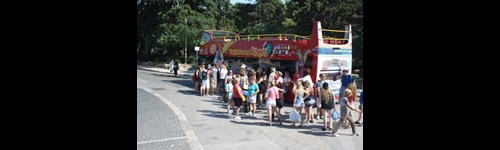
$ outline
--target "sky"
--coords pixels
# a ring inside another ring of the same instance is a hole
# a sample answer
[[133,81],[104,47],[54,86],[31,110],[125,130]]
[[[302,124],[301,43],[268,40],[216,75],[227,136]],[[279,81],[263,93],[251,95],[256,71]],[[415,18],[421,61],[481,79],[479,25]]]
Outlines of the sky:
[[[249,3],[249,1],[247,0],[230,0],[231,4],[234,4],[238,2],[241,3]],[[254,0],[250,0],[253,2],[254,2]]]

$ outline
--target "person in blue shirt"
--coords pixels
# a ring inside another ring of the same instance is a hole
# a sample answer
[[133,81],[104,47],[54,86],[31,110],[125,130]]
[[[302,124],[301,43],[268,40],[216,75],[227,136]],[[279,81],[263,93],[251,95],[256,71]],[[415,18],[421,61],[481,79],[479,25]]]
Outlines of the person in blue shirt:
[[349,84],[354,82],[354,80],[351,74],[348,74],[348,68],[343,68],[342,71],[341,82],[341,86],[339,92],[339,98],[342,98],[344,95],[344,91],[348,88]]
[[248,115],[254,117],[254,118],[256,117],[255,113],[256,109],[255,103],[256,104],[257,93],[259,93],[259,87],[257,83],[256,82],[256,77],[254,76],[252,77],[250,77],[250,83],[248,87],[249,96],[248,96],[249,98],[248,102],[250,107],[250,111]]

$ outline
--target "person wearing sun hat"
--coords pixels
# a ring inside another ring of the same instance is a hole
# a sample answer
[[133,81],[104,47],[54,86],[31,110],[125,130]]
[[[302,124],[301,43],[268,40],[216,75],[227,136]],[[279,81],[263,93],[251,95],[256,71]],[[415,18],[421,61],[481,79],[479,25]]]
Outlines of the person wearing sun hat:
[[346,67],[344,67],[340,70],[342,70],[341,82],[341,86],[339,92],[339,98],[342,98],[344,96],[344,92],[349,86],[349,84],[354,82],[354,80],[351,74],[347,73],[349,72],[349,69]]

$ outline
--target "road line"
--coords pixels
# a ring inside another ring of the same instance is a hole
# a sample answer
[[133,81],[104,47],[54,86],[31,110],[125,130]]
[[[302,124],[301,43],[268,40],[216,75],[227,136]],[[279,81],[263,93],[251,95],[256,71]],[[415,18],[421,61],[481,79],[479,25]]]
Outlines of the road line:
[[151,143],[166,141],[173,140],[184,139],[188,137],[184,136],[182,137],[171,138],[165,139],[155,140],[147,141],[137,142],[137,145]]

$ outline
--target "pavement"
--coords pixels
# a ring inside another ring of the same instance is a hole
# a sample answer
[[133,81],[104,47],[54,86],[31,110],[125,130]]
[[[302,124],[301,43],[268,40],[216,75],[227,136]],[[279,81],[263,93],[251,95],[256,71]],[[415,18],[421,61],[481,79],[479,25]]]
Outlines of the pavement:
[[[345,129],[341,127],[338,132],[341,137],[332,137],[330,132],[320,130],[323,126],[323,121],[314,119],[314,123],[304,125],[303,128],[293,127],[288,120],[288,114],[293,109],[289,103],[283,108],[282,113],[285,120],[282,125],[276,124],[269,126],[267,120],[267,114],[265,110],[258,109],[256,113],[258,118],[253,118],[242,114],[242,120],[235,120],[233,116],[226,116],[226,107],[220,96],[201,96],[192,89],[194,85],[191,79],[194,70],[190,71],[178,71],[179,77],[174,77],[167,69],[154,67],[142,66],[138,65],[137,78],[138,94],[138,149],[203,149],[207,150],[226,149],[271,149],[275,150],[286,149],[324,149],[347,150],[363,150],[363,127],[357,126],[356,128],[361,136],[351,136],[351,129]],[[165,138],[174,138],[176,137],[181,138],[175,144],[173,139],[167,143],[156,143],[144,144],[139,142]],[[161,100],[150,98],[149,102],[139,97],[144,97],[151,96],[140,89],[145,89],[154,95],[161,97],[164,103],[158,102]],[[164,120],[172,120],[173,116],[168,116],[174,114],[180,118],[180,122],[175,123],[165,123]],[[148,119],[144,120],[139,119],[145,117],[141,114],[149,114],[147,118],[154,118],[155,123],[148,122]],[[174,112],[166,111],[162,113],[155,112],[162,109],[179,110]],[[353,113],[356,120],[359,113]],[[355,101],[355,106],[359,105],[359,101]],[[155,148],[149,146],[162,145]],[[178,116],[185,116],[184,120]],[[340,110],[337,104],[335,109]],[[181,126],[181,129],[172,126]],[[166,105],[167,102],[174,106]],[[185,130],[181,133],[177,130]],[[191,136],[187,134],[195,133]]]
[[[173,71],[171,71],[168,69],[156,67],[153,66],[137,65],[137,69],[144,70],[152,71],[160,73],[165,73],[173,75]],[[178,70],[177,74],[179,75],[177,76],[184,78],[188,78],[190,79],[195,72],[195,70],[193,69],[189,70]]]

